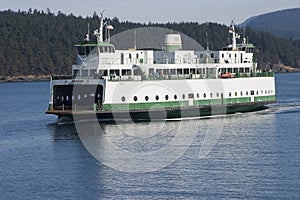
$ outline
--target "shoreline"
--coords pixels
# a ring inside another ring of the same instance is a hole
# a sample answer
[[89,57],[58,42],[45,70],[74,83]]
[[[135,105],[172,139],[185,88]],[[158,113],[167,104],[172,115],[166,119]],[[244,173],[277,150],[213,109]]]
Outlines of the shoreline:
[[[19,75],[15,76],[0,76],[0,83],[15,82],[37,82],[46,81],[50,81],[50,75]],[[277,73],[300,73],[300,68],[298,71],[298,69],[296,70],[280,71],[274,72]]]
[[13,82],[35,82],[46,81],[50,81],[50,75],[19,75],[15,76],[0,76],[0,83]]

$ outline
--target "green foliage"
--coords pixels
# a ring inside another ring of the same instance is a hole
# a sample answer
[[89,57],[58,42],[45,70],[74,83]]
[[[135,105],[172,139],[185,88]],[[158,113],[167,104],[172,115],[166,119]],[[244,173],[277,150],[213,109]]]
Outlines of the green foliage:
[[287,38],[300,39],[300,8],[295,8],[293,9],[288,9],[274,12],[261,15],[254,17],[251,18],[241,25],[242,26],[247,26],[253,28],[254,30],[261,31],[269,32],[278,36]]
[[[50,10],[44,11],[39,11],[30,9],[28,12],[22,11],[14,12],[10,10],[0,12],[0,76],[19,75],[28,75],[69,74],[76,59],[76,53],[73,45],[78,41],[83,40],[89,23],[91,31],[99,27],[99,18],[95,14],[91,17],[82,18],[71,15],[66,15],[60,12],[56,14],[50,12]],[[209,49],[217,50],[228,44],[229,39],[228,27],[214,23],[199,24],[196,22],[174,23],[159,24],[150,22],[147,24],[126,22],[121,22],[116,17],[110,20],[111,24],[115,27],[113,34],[139,27],[157,26],[172,29],[184,33],[197,41],[205,48],[208,41]],[[260,65],[271,65],[280,63],[291,66],[300,67],[300,41],[280,38],[265,32],[256,32],[248,28],[246,32],[249,39],[258,47],[257,58]]]

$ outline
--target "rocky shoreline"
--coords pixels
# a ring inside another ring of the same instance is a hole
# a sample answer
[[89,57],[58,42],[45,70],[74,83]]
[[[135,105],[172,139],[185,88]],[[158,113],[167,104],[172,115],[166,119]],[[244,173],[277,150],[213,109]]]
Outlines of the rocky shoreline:
[[33,82],[46,81],[50,81],[50,75],[25,75],[27,76],[23,75],[19,75],[15,76],[0,76],[0,82]]

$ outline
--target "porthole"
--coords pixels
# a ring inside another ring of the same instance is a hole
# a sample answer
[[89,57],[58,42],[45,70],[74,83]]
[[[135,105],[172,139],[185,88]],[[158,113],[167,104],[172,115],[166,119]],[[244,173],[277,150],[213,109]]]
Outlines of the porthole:
[[265,93],[263,92],[265,91],[261,90],[261,94]]
[[229,92],[229,97],[231,97],[231,92]]
[[265,94],[267,94],[267,90],[265,90]]
[[185,94],[182,94],[182,99],[185,99]]
[[123,96],[121,98],[122,103],[123,102],[127,99]]
[[237,94],[239,93],[235,92],[235,96],[239,95]]
[[241,91],[240,94],[240,96],[243,96],[243,91]]
[[213,97],[213,93],[210,93],[210,97],[212,98]]
[[159,99],[159,96],[157,94],[155,98],[158,102]]
[[174,95],[174,99],[176,100],[177,99],[177,95]]
[[219,97],[219,93],[216,93],[216,96]]
[[167,96],[166,94],[165,99],[168,100],[169,98],[168,94]]
[[250,95],[249,94],[248,90],[247,92],[246,90],[246,96]]
[[134,101],[136,101],[138,100],[137,96],[134,96],[133,100],[134,98]]
[[149,97],[147,96],[145,96],[145,100],[148,101],[149,99]]
[[258,89],[256,92],[257,96],[259,93]]
[[198,92],[196,96],[197,96],[198,99],[200,96]]
[[206,98],[206,93],[205,94],[204,92],[203,97]]

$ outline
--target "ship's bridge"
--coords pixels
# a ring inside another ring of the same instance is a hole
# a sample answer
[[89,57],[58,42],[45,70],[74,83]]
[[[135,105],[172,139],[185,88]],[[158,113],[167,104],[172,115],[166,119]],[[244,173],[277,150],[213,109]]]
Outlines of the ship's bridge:
[[113,44],[104,42],[103,42],[85,41],[84,42],[80,42],[75,45],[75,46],[77,49],[77,54],[84,60],[90,53],[93,54],[99,55],[101,53],[115,53],[115,49]]

